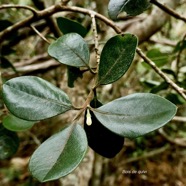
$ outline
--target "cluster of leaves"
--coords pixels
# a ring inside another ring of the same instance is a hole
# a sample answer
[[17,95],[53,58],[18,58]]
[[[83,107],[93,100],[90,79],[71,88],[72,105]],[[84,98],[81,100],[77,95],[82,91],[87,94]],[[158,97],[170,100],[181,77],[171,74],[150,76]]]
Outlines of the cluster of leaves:
[[[90,59],[90,54],[88,45],[83,38],[87,34],[86,29],[77,23],[61,17],[57,19],[58,26],[64,35],[60,37],[51,44],[48,49],[49,55],[61,63],[67,65],[69,77],[69,85],[73,86],[73,81],[82,76],[82,68],[88,70],[95,75],[95,83],[90,91],[86,104],[79,111],[79,113],[84,113],[84,129],[76,120],[69,124],[59,132],[52,136],[39,146],[30,158],[29,167],[31,174],[40,181],[44,182],[57,179],[68,174],[76,168],[85,156],[88,145],[98,153],[108,158],[112,158],[123,148],[124,138],[134,138],[144,135],[161,127],[171,120],[174,116],[176,112],[176,106],[169,101],[159,96],[149,93],[138,93],[119,98],[103,105],[97,98],[96,93],[97,87],[115,82],[125,74],[130,66],[133,60],[138,42],[137,37],[131,34],[127,34],[117,35],[109,39],[104,46],[101,53],[99,66],[95,67],[91,67],[89,63]],[[32,76],[23,76],[8,80],[3,86],[2,96],[5,104],[12,115],[8,115],[3,121],[4,127],[15,131],[24,130],[33,126],[38,121],[42,120],[62,114],[70,110],[77,110],[65,92],[46,81],[38,77]],[[116,17],[122,10],[130,12],[133,1],[119,1],[115,4],[111,0],[109,6],[111,17]],[[135,14],[141,13],[149,6],[148,1],[143,1],[143,8],[137,7]],[[141,4],[138,0],[136,5]]]

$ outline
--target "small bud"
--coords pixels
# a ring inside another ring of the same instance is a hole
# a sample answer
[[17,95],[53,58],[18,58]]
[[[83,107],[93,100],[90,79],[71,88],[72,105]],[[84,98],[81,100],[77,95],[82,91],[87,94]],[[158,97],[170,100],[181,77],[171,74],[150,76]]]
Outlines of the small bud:
[[86,123],[89,127],[92,123],[92,121],[90,111],[91,110],[87,109],[86,119]]

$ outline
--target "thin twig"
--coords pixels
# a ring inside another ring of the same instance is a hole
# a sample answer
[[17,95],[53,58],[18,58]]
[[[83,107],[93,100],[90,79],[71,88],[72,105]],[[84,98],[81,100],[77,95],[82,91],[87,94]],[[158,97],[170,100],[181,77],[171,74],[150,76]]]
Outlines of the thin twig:
[[97,65],[99,65],[100,56],[98,46],[99,48],[98,36],[96,24],[95,16],[94,11],[91,15],[92,20],[92,24],[94,37],[95,50],[96,58]]
[[158,131],[165,139],[171,143],[182,147],[186,147],[186,139],[180,139],[178,138],[174,139],[167,134],[166,133],[163,129],[164,128],[160,128]]
[[17,68],[18,67],[20,67],[36,63],[40,61],[44,61],[45,60],[46,61],[49,57],[48,53],[43,53],[45,54],[40,54],[33,57],[29,59],[25,59],[21,61],[13,63],[15,64],[13,65]]
[[92,173],[91,186],[100,186],[101,182],[101,178],[103,167],[103,157],[100,155],[96,153],[95,152],[94,160],[94,164]]
[[[61,6],[61,3],[58,3],[58,4],[37,12],[37,19],[32,16],[11,26],[6,29],[0,33],[0,42],[1,42],[5,39],[7,35],[9,35],[15,31],[19,30],[18,29],[31,24],[46,17],[51,15],[60,11],[67,11],[78,12],[84,14],[92,15],[93,12],[95,16],[95,17],[106,23],[109,26],[115,30],[115,32],[119,34],[123,32],[122,31],[119,27],[115,25],[115,23],[106,17],[98,13],[88,9],[79,7],[72,6],[72,7],[65,6]],[[186,100],[186,95],[184,92],[185,90],[177,85],[156,66],[155,63],[145,56],[145,54],[138,48],[137,47],[137,52],[144,60],[146,62],[171,86],[175,90]]]
[[120,167],[125,165],[125,164],[134,162],[145,159],[149,158],[162,153],[170,148],[170,145],[166,145],[162,147],[154,150],[152,150],[149,152],[147,152],[140,156],[136,157],[132,157],[128,159],[127,159],[118,165],[120,166]]
[[38,31],[35,27],[31,25],[30,27],[36,32],[36,34],[40,36],[43,40],[49,44],[51,43]]
[[51,67],[59,66],[60,64],[59,62],[52,60],[49,60],[35,64],[28,65],[20,67],[17,67],[16,70],[21,73],[25,74],[26,73],[33,72],[38,70],[47,69]]
[[162,4],[156,0],[151,0],[150,2],[155,5],[157,6],[164,11],[175,18],[183,21],[186,22],[186,17],[183,16],[179,14],[172,9]]
[[171,120],[175,121],[180,122],[186,122],[186,117],[176,116]]
[[165,45],[173,47],[175,47],[177,43],[174,41],[166,39],[156,40],[152,38],[150,38],[149,41],[150,43],[157,44]]
[[41,11],[37,11],[37,12],[36,16],[31,16],[7,28],[1,32],[0,33],[0,43],[10,35],[14,32],[22,28],[40,20],[44,18],[52,15],[55,13],[62,11],[67,11],[78,12],[84,14],[90,15],[94,12],[95,16],[95,17],[104,22],[109,26],[114,29],[116,33],[120,33],[122,32],[120,28],[117,26],[116,26],[114,22],[102,15],[98,13],[91,10],[84,8],[72,6],[71,7],[65,6],[61,6],[61,4],[59,3],[57,4],[52,6]]
[[40,146],[41,144],[40,140],[38,139],[36,135],[29,131],[27,131],[28,135],[32,138],[36,145]]
[[155,63],[146,56],[141,50],[142,49],[137,48],[136,51],[141,58],[145,60],[144,61],[152,67],[152,69],[154,69],[157,73],[158,74],[170,85],[173,89],[177,92],[186,100],[186,94],[184,93],[184,89],[180,87],[175,83],[158,68]]
[[9,4],[7,5],[2,5],[0,6],[0,10],[5,9],[13,8],[20,9],[25,9],[30,11],[35,15],[37,15],[38,11],[33,8],[29,6],[19,5]]

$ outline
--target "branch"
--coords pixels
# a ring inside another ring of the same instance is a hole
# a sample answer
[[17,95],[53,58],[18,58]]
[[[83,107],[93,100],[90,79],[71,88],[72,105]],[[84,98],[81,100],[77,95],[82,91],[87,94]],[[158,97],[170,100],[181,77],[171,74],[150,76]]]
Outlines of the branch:
[[186,117],[176,116],[171,120],[173,121],[182,122],[186,122]]
[[26,60],[25,59],[21,61],[14,63],[15,68],[21,67],[24,66],[29,65],[42,61],[46,61],[47,60],[49,56],[48,53],[43,53],[45,54],[40,54],[35,56],[30,59]]
[[150,43],[155,44],[165,45],[169,46],[174,47],[176,46],[177,42],[171,40],[165,39],[160,38],[162,39],[160,40],[156,40],[152,38],[150,38],[149,41]]
[[186,139],[181,139],[177,138],[175,139],[172,138],[167,134],[166,133],[161,127],[158,131],[161,135],[162,136],[168,141],[173,144],[183,147],[186,147]]
[[145,152],[143,155],[135,157],[130,157],[132,158],[127,159],[118,165],[119,166],[121,167],[128,163],[130,163],[145,159],[150,158],[154,156],[162,153],[170,148],[170,145],[166,145],[162,147],[154,150],[152,150],[149,152]]
[[37,13],[35,16],[31,16],[24,20],[17,23],[5,29],[4,31],[0,32],[0,43],[4,40],[10,35],[21,28],[28,26],[33,23],[38,21],[49,16],[53,15],[53,14],[61,11],[65,11],[78,12],[83,14],[90,15],[94,13],[95,17],[101,20],[107,24],[109,26],[115,30],[115,32],[120,33],[122,32],[120,28],[116,26],[114,22],[102,15],[94,11],[83,8],[73,6],[71,7],[65,6],[61,6],[61,4],[59,3],[57,4],[52,6],[41,11],[37,11]]
[[141,58],[145,60],[144,61],[152,67],[157,73],[158,74],[171,86],[174,90],[178,93],[186,100],[186,94],[184,93],[184,89],[180,87],[176,84],[157,67],[155,63],[146,56],[145,55],[141,50],[142,49],[137,48],[136,51]]
[[172,9],[160,3],[156,0],[151,0],[150,2],[155,5],[157,6],[164,11],[175,18],[183,21],[186,22],[186,17],[182,16],[176,12]]
[[30,27],[34,30],[34,32],[40,36],[43,40],[49,44],[51,43],[38,31],[35,27],[31,25]]
[[[94,14],[94,16],[104,22],[109,26],[114,29],[115,32],[119,34],[123,32],[122,31],[114,22],[102,15],[94,11],[83,8],[72,6],[73,7],[63,6],[59,3],[58,4],[37,12],[37,16],[33,16],[30,17],[11,26],[6,29],[0,33],[0,42],[2,42],[5,38],[7,36],[13,33],[13,32],[34,22],[44,18],[60,11],[67,11],[78,12],[84,14],[86,14],[90,16]],[[137,48],[137,53],[143,58],[145,62],[149,64],[162,78],[175,90],[186,100],[186,94],[184,93],[184,89],[180,87],[176,84],[167,76],[155,65],[155,63],[145,56],[145,54],[140,50],[142,49]]]
[[100,56],[99,51],[98,47],[99,49],[98,35],[97,30],[95,17],[94,13],[91,14],[92,22],[92,27],[94,35],[95,50],[96,58],[97,65],[99,65]]
[[[56,24],[52,17],[46,17],[45,20],[50,30],[54,35],[54,37],[58,38],[60,35],[60,33]],[[45,7],[45,2],[42,0],[32,0],[33,3],[38,10],[43,10],[47,7]]]

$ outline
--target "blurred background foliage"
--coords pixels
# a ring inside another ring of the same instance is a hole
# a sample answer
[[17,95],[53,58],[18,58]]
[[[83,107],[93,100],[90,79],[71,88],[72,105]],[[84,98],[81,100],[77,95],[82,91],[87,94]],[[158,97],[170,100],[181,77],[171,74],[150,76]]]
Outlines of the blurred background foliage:
[[[136,55],[133,64],[123,78],[111,85],[101,87],[98,91],[98,99],[105,103],[115,98],[127,95],[136,92],[151,92],[162,96],[168,99],[177,105],[178,109],[177,117],[162,129],[131,141],[127,139],[123,149],[115,158],[110,160],[101,157],[90,150],[81,166],[68,176],[58,181],[46,183],[39,183],[31,177],[27,167],[30,156],[40,143],[47,139],[53,133],[61,129],[64,124],[70,122],[71,115],[68,112],[61,116],[40,122],[30,129],[22,132],[14,133],[14,135],[19,137],[19,145],[17,152],[4,160],[0,160],[0,185],[5,186],[20,185],[18,186],[58,185],[71,186],[69,185],[81,186],[85,185],[96,186],[119,186],[146,185],[154,186],[158,185],[175,186],[186,186],[186,101],[177,93],[149,66],[140,58]],[[79,78],[75,83],[75,88],[69,88],[67,84],[67,75],[65,66],[59,64],[50,58],[47,53],[48,44],[41,39],[30,27],[25,27],[15,33],[0,45],[0,53],[2,82],[14,77],[24,75],[37,75],[51,82],[64,90],[77,105],[81,106],[89,88],[92,77],[90,73],[84,73],[83,78]],[[159,9],[154,6],[139,16],[132,18],[122,14],[116,24],[120,26],[125,32],[129,31],[138,34],[143,31],[144,40],[139,36],[143,42],[140,42],[140,47],[150,59],[152,59],[161,70],[182,88],[186,89],[186,23],[171,17],[166,17],[167,13],[162,13],[160,18]],[[63,34],[55,27],[57,16],[63,16],[77,21],[87,28],[88,33],[85,39],[89,44],[92,53],[91,62],[95,62],[93,39],[91,27],[91,21],[90,17],[77,13],[68,12],[56,13],[52,18],[39,21],[33,25],[48,39],[51,40]],[[31,12],[27,10],[11,8],[0,10],[0,31],[13,24],[30,16]],[[107,10],[108,0],[71,0],[68,5],[71,6],[78,6],[94,10],[106,16],[108,15]],[[4,4],[15,4],[31,6],[37,9],[43,9],[61,1],[51,0],[1,0],[0,6]],[[99,37],[100,51],[105,41],[116,33],[103,23],[97,20],[97,26]],[[186,17],[186,2],[183,0],[174,5],[169,5],[178,13]],[[1,122],[7,114],[7,110],[3,105],[3,101],[1,100],[0,108]],[[151,33],[147,36],[149,31],[148,20],[151,16],[151,23],[154,19],[153,27],[157,29],[155,33]],[[163,17],[166,21],[160,27],[157,26]],[[0,130],[0,150],[3,136],[1,132],[6,129]],[[137,24],[143,24],[144,30],[138,30]],[[136,174],[126,173],[133,170],[138,171]],[[153,14],[154,9],[158,9],[157,13]]]

